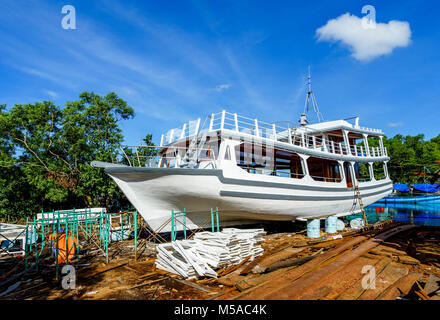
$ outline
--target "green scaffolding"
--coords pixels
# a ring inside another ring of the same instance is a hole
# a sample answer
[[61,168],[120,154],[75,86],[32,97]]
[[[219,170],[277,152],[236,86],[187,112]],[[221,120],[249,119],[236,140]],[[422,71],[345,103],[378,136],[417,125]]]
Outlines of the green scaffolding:
[[[216,207],[215,212],[212,207],[211,210],[211,222],[212,232],[215,232],[215,228],[214,227],[216,221],[216,229],[218,233],[219,231],[219,222],[218,207]],[[214,218],[214,214],[216,218],[215,220]]]
[[[187,239],[187,232],[186,215],[187,213],[185,207],[183,211],[179,212],[172,210],[170,219],[167,223],[171,222],[171,241],[175,241],[177,236],[177,223],[181,223],[183,227],[184,239]],[[211,228],[212,232],[220,232],[219,214],[219,210],[216,206],[215,211],[212,207],[210,213],[210,217],[201,225],[209,225],[209,218],[211,222]],[[193,230],[193,231],[188,238],[189,240],[196,233],[204,230],[204,228],[196,225],[197,229]],[[178,220],[181,216],[182,221]],[[191,223],[195,224],[194,222]]]
[[39,265],[39,260],[45,248],[49,248],[51,258],[55,258],[56,277],[59,278],[59,260],[60,250],[59,245],[60,236],[65,236],[65,264],[73,262],[68,260],[74,249],[73,256],[73,260],[79,261],[79,252],[83,243],[91,243],[97,246],[105,254],[107,264],[109,261],[108,251],[110,242],[128,239],[133,229],[134,233],[134,244],[135,258],[136,260],[137,242],[137,211],[127,211],[116,213],[108,213],[104,211],[92,212],[90,208],[79,210],[70,210],[46,212],[42,212],[40,219],[26,220],[25,243],[25,271],[29,270],[29,261],[32,257],[35,261],[36,270],[38,271]]
[[[176,211],[172,210],[171,225],[171,240],[174,241],[176,240],[177,230],[177,222],[181,223],[183,226],[184,237],[186,240],[186,210],[184,207],[184,211],[178,212],[174,212]],[[180,217],[184,218],[182,219],[183,221],[181,222],[177,219]]]

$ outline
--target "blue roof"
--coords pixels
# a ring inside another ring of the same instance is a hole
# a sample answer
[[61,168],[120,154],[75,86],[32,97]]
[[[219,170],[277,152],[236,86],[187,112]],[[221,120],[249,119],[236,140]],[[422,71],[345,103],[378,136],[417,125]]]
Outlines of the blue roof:
[[[440,185],[436,184],[413,184],[414,189],[421,192],[425,192],[434,193],[440,191]],[[393,187],[396,190],[402,192],[408,192],[410,191],[408,185],[406,184],[394,184]]]
[[439,191],[439,185],[435,184],[431,185],[432,184],[413,184],[414,188],[419,191],[426,192],[434,193],[438,191]]
[[408,192],[409,190],[409,188],[407,184],[393,184],[393,188],[398,191],[404,192]]

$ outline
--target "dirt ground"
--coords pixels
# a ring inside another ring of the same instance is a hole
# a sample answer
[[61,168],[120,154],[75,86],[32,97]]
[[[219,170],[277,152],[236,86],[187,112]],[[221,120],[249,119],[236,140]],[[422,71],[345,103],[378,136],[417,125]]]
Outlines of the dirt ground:
[[[109,264],[101,250],[97,249],[81,252],[79,261],[73,260],[76,272],[76,285],[74,289],[63,289],[61,285],[64,274],[57,280],[53,261],[48,257],[39,261],[38,272],[33,264],[31,270],[24,273],[23,258],[1,259],[0,267],[0,299],[52,300],[57,299],[102,300],[171,300],[238,299],[242,298],[257,299],[268,298],[258,288],[285,278],[283,285],[289,285],[293,298],[302,299],[376,299],[387,296],[394,298],[405,296],[405,299],[438,299],[440,295],[440,229],[431,227],[417,227],[407,231],[398,233],[349,261],[350,251],[359,251],[363,242],[374,237],[379,232],[372,229],[361,232],[350,230],[341,233],[342,239],[333,240],[329,235],[322,233],[324,239],[312,240],[306,237],[303,231],[270,230],[261,244],[264,249],[264,255],[235,267],[217,270],[220,277],[194,280],[185,280],[178,276],[155,268],[155,243],[140,240],[137,260],[134,259],[133,240],[111,243],[109,250]],[[377,290],[363,291],[360,287],[360,272],[359,267],[364,261],[383,266],[376,278]],[[359,239],[359,243],[347,250],[338,252],[342,244]],[[307,270],[299,278],[292,275],[301,269]],[[348,273],[346,282],[341,281],[338,276]],[[8,292],[8,288],[18,283],[17,289]],[[302,285],[306,289],[296,292],[292,288],[301,288]],[[326,260],[320,258],[327,254],[330,258]],[[313,286],[306,287],[314,279]],[[272,296],[277,297],[275,289]],[[320,282],[327,285],[315,285]],[[319,259],[325,261],[318,264]]]

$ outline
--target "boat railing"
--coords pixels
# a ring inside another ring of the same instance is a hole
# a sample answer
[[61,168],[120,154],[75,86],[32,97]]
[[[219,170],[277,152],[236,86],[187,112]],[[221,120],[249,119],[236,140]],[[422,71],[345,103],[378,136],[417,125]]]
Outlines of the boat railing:
[[[173,146],[164,148],[164,147],[149,145],[121,145],[120,150],[122,150],[123,162],[129,166],[134,167],[144,167],[155,168],[164,167],[168,168],[183,167],[191,160],[187,157],[188,148],[184,147]],[[196,163],[206,162],[211,161],[215,167],[216,156],[214,149],[204,148],[198,148],[195,160]],[[158,154],[160,150],[161,154]]]
[[313,180],[327,182],[331,182],[338,183],[342,181],[342,178],[337,177],[333,178],[334,177],[330,177],[316,176],[312,175],[310,176]]
[[[352,145],[348,147],[343,143],[339,143],[323,138],[319,131],[305,126],[288,126],[273,123],[269,123],[239,115],[236,113],[230,113],[223,110],[222,112],[214,113],[207,117],[207,118],[202,126],[200,118],[183,125],[183,127],[169,130],[166,135],[162,135],[160,146],[168,145],[179,140],[199,134],[208,131],[229,130],[258,137],[269,139],[275,141],[286,142],[301,147],[317,150],[328,153],[361,157],[381,157],[388,156],[386,147],[381,148],[377,147],[366,148],[362,146]],[[381,133],[382,131],[378,129],[371,129],[363,127],[358,127],[363,130],[367,130],[376,133]]]
[[360,126],[359,129],[366,131],[369,131],[375,133],[382,133],[384,132],[380,129],[371,128],[365,127]]
[[249,173],[254,174],[283,177],[300,179],[304,177],[306,175],[301,173],[296,173],[281,171],[275,171],[272,167],[271,169],[267,168],[255,168],[246,163],[242,162],[237,165]]
[[283,172],[277,171],[277,172],[273,174],[273,175],[281,177],[285,177],[292,178],[300,179],[304,177],[305,175],[306,174],[295,173]]

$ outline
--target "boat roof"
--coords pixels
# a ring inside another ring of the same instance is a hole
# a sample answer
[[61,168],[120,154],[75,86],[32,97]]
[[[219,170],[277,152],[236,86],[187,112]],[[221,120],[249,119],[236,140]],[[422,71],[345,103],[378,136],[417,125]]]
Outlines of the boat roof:
[[[211,132],[221,130],[229,130],[254,135],[258,137],[267,138],[271,136],[283,137],[287,137],[289,130],[292,134],[299,135],[302,133],[309,135],[318,135],[322,133],[341,134],[338,130],[345,130],[349,131],[351,137],[362,137],[362,135],[375,136],[383,136],[386,134],[380,129],[376,129],[359,126],[359,117],[354,117],[341,120],[328,121],[324,121],[303,126],[290,124],[282,126],[278,123],[269,123],[257,119],[239,115],[236,113],[230,113],[224,110],[220,112],[211,114],[201,126],[201,118],[184,123],[182,127],[171,129],[161,138],[161,146],[168,145],[177,141],[181,141],[198,134],[203,131]],[[348,119],[355,119],[354,123],[349,123]]]
[[372,128],[362,127],[356,124],[353,124],[345,120],[335,120],[333,121],[328,121],[309,124],[303,127],[298,127],[298,131],[304,131],[310,134],[314,132],[328,132],[336,130],[344,129],[351,132],[361,134],[366,134],[372,136],[385,136],[385,133],[380,129],[376,129]]

